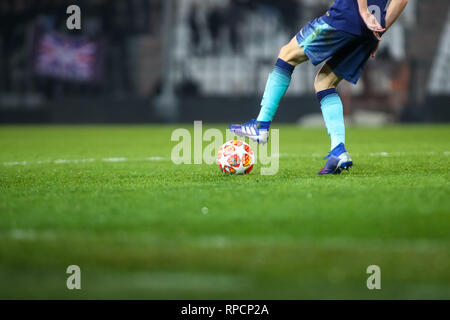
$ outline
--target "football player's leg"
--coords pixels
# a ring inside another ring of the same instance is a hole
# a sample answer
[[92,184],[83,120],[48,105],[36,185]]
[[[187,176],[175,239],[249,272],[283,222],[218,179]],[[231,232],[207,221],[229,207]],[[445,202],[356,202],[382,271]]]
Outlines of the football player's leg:
[[314,85],[317,96],[321,105],[322,112],[324,119],[324,121],[331,139],[331,150],[341,143],[345,143],[345,128],[343,114],[343,107],[342,102],[336,90],[338,85],[342,79],[334,73],[332,69],[326,64],[324,64],[317,74],[315,80]]
[[297,37],[293,37],[288,44],[282,46],[279,53],[278,58],[281,59],[295,67],[296,66],[308,60],[308,58],[306,55],[302,46],[299,46],[299,44],[296,38]]
[[326,127],[331,139],[331,151],[327,158],[327,162],[324,168],[318,174],[329,174],[340,173],[342,169],[347,169],[352,166],[352,161],[348,153],[345,148],[345,127],[343,113],[343,107],[342,102],[336,90],[336,88],[342,79],[342,78],[335,74],[328,64],[324,64],[317,74],[314,85],[320,103],[323,116]]
[[290,84],[292,72],[296,66],[303,62],[308,60],[308,59],[304,52],[303,47],[300,47],[295,36],[289,43],[281,48],[277,61],[273,70],[269,75],[266,85],[261,104],[261,109],[256,121],[271,122],[276,112],[282,98],[285,94]]
[[268,139],[270,124],[278,108],[280,101],[285,94],[290,84],[292,73],[296,65],[308,60],[303,48],[299,46],[295,36],[289,43],[281,48],[277,61],[273,70],[269,75],[265,88],[261,104],[261,109],[257,119],[253,119],[242,125],[231,125],[229,129],[238,135],[247,137],[259,143],[266,143]]

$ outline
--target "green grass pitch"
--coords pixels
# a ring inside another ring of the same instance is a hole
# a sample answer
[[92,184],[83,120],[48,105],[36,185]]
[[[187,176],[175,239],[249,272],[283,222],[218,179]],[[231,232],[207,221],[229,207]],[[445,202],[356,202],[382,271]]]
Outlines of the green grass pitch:
[[[169,141],[172,130],[178,127],[192,128],[192,124],[175,126],[0,126],[0,298],[75,298],[226,299],[248,298],[252,299],[437,298],[450,298],[450,191],[449,174],[450,126],[390,126],[383,128],[348,128],[347,145],[355,163],[354,169],[339,176],[320,177],[315,174],[323,165],[322,157],[329,149],[329,140],[324,129],[303,129],[293,126],[280,126],[280,171],[274,176],[260,176],[258,165],[248,176],[223,176],[215,165],[174,165],[170,160],[171,149],[177,143]],[[66,268],[73,264],[81,266],[81,290],[68,290]],[[368,290],[366,267],[375,264],[381,267],[381,290]]]

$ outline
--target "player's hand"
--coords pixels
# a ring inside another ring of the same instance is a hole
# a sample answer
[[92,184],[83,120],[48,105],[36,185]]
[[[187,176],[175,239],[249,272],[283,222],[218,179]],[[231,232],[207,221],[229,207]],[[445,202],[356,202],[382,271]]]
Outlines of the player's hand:
[[387,30],[386,29],[382,27],[374,15],[369,12],[364,12],[366,13],[361,14],[361,16],[368,29],[372,31],[375,37],[379,40],[381,40],[380,32],[381,33]]

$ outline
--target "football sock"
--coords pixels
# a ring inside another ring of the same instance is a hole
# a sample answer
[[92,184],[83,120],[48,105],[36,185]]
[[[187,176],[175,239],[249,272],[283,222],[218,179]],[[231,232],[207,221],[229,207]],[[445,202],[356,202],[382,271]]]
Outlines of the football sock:
[[332,150],[341,143],[345,143],[345,127],[343,113],[343,107],[342,102],[335,88],[324,90],[317,93],[317,96],[320,103],[323,116],[326,127],[329,134],[331,138],[331,150]]
[[279,105],[281,99],[286,92],[289,86],[291,80],[291,76],[293,71],[295,67],[290,64],[279,58],[278,59],[272,72],[269,76],[266,85],[263,97],[261,104],[261,109],[257,119],[257,121],[271,122],[273,118]]

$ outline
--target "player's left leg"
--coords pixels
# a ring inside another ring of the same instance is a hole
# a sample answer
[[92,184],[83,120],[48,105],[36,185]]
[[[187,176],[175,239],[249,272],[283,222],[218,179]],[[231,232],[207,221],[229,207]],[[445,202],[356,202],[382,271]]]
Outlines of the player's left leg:
[[246,137],[259,143],[266,143],[268,139],[270,125],[282,98],[285,94],[291,82],[291,76],[295,67],[301,63],[308,60],[303,47],[299,45],[296,37],[293,37],[291,41],[282,47],[273,70],[269,75],[265,88],[261,104],[260,112],[257,119],[252,119],[248,122],[244,124],[232,124],[229,129],[237,135]]
[[317,74],[314,84],[316,93],[321,106],[323,116],[326,127],[331,139],[331,150],[328,156],[326,157],[327,161],[324,168],[319,173],[319,175],[340,173],[344,169],[348,169],[353,165],[352,160],[345,147],[345,128],[342,102],[336,89],[342,78],[334,73],[330,66],[328,64],[324,64]]
[[297,39],[294,36],[289,43],[281,48],[279,55],[274,68],[272,72],[269,76],[266,85],[261,104],[261,109],[257,119],[257,121],[266,122],[271,122],[278,108],[280,101],[285,94],[290,84],[292,72],[296,66],[308,60],[303,47],[299,46]]

